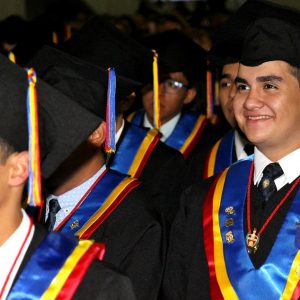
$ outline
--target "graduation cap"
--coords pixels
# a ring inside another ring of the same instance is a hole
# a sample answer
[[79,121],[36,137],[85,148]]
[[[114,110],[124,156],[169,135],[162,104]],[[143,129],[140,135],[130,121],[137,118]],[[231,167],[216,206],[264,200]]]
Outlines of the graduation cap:
[[[40,49],[30,61],[27,65],[32,67],[37,71],[38,75],[67,95],[103,119],[105,119],[106,113],[106,93],[108,85],[108,71],[68,54],[53,47],[45,46]],[[130,94],[131,94],[132,90],[138,87],[139,83],[121,76],[116,76],[116,102],[120,101]]]
[[[40,79],[36,78],[35,88],[38,106],[39,128],[42,170],[42,177],[49,178],[61,163],[96,129],[100,122],[100,118],[93,115],[61,93],[44,82]],[[0,136],[15,148],[16,151],[28,150],[27,113],[26,101],[28,86],[28,75],[26,71],[11,62],[5,57],[0,54],[0,106],[2,113],[0,120]]]
[[244,45],[240,62],[244,65],[249,66],[256,66],[268,61],[280,60],[286,62],[295,67],[300,68],[300,26],[296,26],[276,18],[261,18],[256,21],[247,31],[245,36]]
[[141,44],[136,41],[128,35],[120,31],[100,16],[95,16],[88,21],[83,27],[68,40],[61,45],[61,50],[96,65],[106,69],[111,67],[115,68],[117,74],[144,84],[146,84],[152,81],[152,64],[153,56],[151,51]]
[[233,44],[242,46],[245,32],[249,26],[255,22],[258,19],[266,17],[276,18],[280,19],[284,19],[293,24],[299,24],[299,13],[296,5],[284,5],[284,1],[264,0],[247,0],[237,11],[216,33],[216,39],[219,41],[231,41]]
[[[182,72],[186,75],[190,85],[194,84],[196,80],[204,79],[206,71],[206,58],[207,52],[197,44],[194,41],[178,30],[170,30],[149,36],[142,41],[148,48],[157,50],[158,56],[158,62],[160,66],[161,72],[167,73],[176,72]],[[162,60],[163,64],[160,63]]]
[[75,100],[75,101],[106,121],[107,129],[107,135],[105,148],[107,152],[115,151],[115,147],[113,139],[115,135],[115,101],[120,101],[130,94],[139,84],[138,83],[119,76],[116,77],[113,69],[105,70],[81,60],[75,57],[49,46],[45,46],[39,51],[29,63],[29,65],[35,68],[40,76],[47,82],[68,96]]

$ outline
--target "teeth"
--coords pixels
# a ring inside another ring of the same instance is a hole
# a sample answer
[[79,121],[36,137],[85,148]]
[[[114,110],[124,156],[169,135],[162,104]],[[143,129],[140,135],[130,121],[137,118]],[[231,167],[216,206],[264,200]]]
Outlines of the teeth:
[[269,119],[272,117],[268,116],[248,116],[247,118],[250,120],[258,120],[265,119]]

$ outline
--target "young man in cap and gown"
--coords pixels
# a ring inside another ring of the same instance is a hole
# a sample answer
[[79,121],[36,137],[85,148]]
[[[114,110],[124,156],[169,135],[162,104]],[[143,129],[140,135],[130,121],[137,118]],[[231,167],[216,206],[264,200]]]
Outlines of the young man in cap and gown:
[[182,207],[174,223],[171,235],[171,241],[164,284],[165,299],[256,299],[273,298],[299,299],[299,229],[298,224],[299,200],[300,124],[299,51],[300,27],[296,20],[283,21],[276,18],[260,18],[246,32],[239,70],[236,80],[237,93],[233,101],[234,113],[239,126],[250,142],[255,145],[254,157],[238,162],[225,170],[220,174],[192,187],[183,194]]
[[[115,133],[111,119],[115,115],[111,105],[107,108],[107,86],[114,86],[113,81],[117,81],[116,90],[121,95],[124,91],[118,90],[118,86],[125,88],[132,83],[123,78],[115,77],[115,73],[111,69],[109,85],[107,82],[107,72],[83,61],[52,48],[46,47],[40,50],[29,64],[36,69],[40,77],[102,119],[102,123],[95,131],[91,131],[87,140],[83,139],[81,144],[59,167],[53,175],[45,182],[49,193],[46,201],[45,220],[54,219],[48,230],[59,231],[75,235],[81,238],[91,238],[106,243],[106,253],[103,260],[114,265],[131,279],[138,299],[156,299],[160,287],[165,260],[166,243],[164,230],[161,225],[160,218],[150,206],[150,201],[141,192],[140,181],[106,167],[106,156],[103,149],[106,141],[111,141]],[[106,147],[113,147],[114,142],[110,144],[106,143]],[[52,217],[52,211],[56,208],[56,215]],[[108,110],[110,118],[105,118]],[[108,93],[113,93],[113,89],[109,89]],[[111,127],[107,126],[105,120]],[[114,102],[108,100],[110,104]]]

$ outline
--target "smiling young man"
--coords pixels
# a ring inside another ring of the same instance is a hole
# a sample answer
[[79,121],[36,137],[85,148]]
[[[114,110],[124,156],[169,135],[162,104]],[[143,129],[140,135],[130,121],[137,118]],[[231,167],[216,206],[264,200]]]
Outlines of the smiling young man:
[[[234,113],[238,124],[245,135],[255,145],[254,156],[236,163],[222,172],[219,176],[212,177],[197,186],[193,186],[183,194],[182,207],[174,223],[171,235],[171,242],[164,285],[165,299],[280,299],[298,299],[300,295],[299,288],[299,265],[300,233],[299,228],[300,142],[300,86],[299,82],[300,52],[300,25],[297,19],[284,22],[276,18],[260,18],[246,32],[239,70],[236,81],[237,93],[233,101]],[[200,222],[202,215],[202,227]]]

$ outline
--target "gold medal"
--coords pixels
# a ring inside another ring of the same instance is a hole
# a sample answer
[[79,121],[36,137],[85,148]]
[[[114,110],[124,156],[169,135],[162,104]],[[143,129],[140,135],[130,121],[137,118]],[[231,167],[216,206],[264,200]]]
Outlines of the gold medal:
[[248,253],[255,253],[257,251],[259,243],[259,235],[256,234],[257,231],[256,228],[254,228],[252,233],[248,232],[248,234],[246,236],[246,241],[247,249]]

